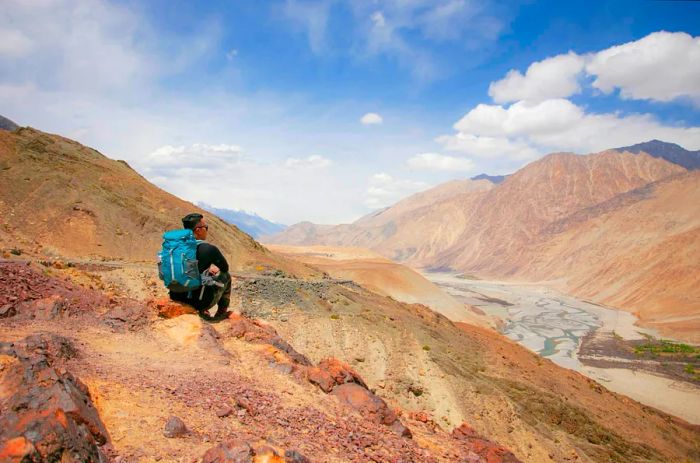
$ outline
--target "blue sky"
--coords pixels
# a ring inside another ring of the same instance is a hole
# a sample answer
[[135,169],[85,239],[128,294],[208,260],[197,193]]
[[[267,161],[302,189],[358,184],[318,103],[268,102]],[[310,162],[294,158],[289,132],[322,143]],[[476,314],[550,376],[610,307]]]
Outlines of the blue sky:
[[700,2],[474,2],[466,0],[314,1],[309,0],[189,2],[160,1],[50,0],[31,2],[9,0],[0,15],[0,113],[18,122],[77,139],[116,159],[125,159],[148,179],[183,198],[226,208],[251,210],[269,219],[289,224],[304,220],[325,223],[347,222],[417,191],[454,178],[466,178],[481,173],[508,173],[552,151],[589,152],[659,138],[700,150]]

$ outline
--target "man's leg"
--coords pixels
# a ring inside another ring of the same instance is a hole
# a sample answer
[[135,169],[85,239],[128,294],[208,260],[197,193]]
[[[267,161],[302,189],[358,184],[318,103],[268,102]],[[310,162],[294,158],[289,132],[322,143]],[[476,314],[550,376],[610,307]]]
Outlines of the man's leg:
[[231,287],[231,275],[227,272],[220,272],[214,279],[218,282],[223,284],[223,287],[218,287],[212,301],[212,306],[214,302],[217,304],[217,311],[213,317],[213,319],[222,319],[227,317],[228,313],[228,308],[230,303]]

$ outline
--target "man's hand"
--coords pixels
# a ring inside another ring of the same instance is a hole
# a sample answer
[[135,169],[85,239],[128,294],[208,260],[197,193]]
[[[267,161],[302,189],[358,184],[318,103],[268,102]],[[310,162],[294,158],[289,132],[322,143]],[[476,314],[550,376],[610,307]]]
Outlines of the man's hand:
[[216,276],[220,273],[220,269],[214,264],[211,264],[209,268],[209,272],[212,276]]

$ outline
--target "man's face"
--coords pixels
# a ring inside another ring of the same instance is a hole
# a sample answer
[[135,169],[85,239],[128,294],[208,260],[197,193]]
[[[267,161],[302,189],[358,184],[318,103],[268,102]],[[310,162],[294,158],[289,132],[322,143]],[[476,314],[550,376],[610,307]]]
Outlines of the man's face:
[[208,232],[208,226],[204,218],[202,218],[193,229],[193,233],[196,239],[201,240],[206,240],[206,239]]

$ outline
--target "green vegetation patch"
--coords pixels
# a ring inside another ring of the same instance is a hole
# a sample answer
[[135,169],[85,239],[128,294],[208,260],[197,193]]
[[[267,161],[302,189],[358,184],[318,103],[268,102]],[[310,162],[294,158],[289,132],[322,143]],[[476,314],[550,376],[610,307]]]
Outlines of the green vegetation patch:
[[647,342],[635,347],[635,353],[672,354],[682,353],[687,354],[693,354],[700,353],[700,349],[683,343],[678,343],[668,340],[662,340]]

